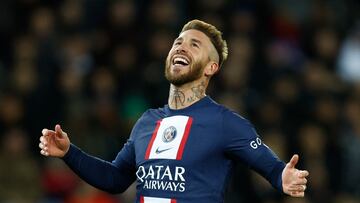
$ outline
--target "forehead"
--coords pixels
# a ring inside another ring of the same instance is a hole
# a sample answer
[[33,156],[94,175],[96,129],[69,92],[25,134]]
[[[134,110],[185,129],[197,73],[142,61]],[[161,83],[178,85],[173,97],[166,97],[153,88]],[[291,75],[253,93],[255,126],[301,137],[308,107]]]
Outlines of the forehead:
[[198,30],[192,29],[188,30],[187,30],[181,33],[180,34],[178,38],[178,39],[181,38],[184,40],[188,40],[195,39],[208,46],[212,44],[210,40],[207,35],[202,32]]

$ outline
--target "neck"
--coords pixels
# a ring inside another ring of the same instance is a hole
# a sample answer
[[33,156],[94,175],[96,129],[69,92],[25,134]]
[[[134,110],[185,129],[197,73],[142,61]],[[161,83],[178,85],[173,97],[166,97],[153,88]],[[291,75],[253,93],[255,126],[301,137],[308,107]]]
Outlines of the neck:
[[205,93],[208,83],[205,81],[195,81],[194,83],[186,84],[185,84],[181,86],[176,86],[172,84],[171,83],[168,101],[168,104],[171,109],[182,109],[187,107],[198,101],[207,95]]

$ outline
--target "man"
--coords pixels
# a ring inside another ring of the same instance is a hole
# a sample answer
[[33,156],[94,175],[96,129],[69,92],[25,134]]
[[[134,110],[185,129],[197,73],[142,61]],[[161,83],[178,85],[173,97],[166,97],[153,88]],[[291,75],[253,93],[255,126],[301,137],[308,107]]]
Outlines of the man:
[[70,142],[67,133],[63,132],[60,125],[56,125],[54,130],[43,129],[40,141],[41,155],[59,157],[77,174],[88,183],[100,189],[113,193],[124,192],[136,179],[137,183],[137,193],[136,202],[147,203],[175,203],[184,203],[195,202],[214,203],[223,202],[226,184],[234,161],[239,161],[249,166],[267,179],[278,190],[295,197],[303,197],[306,186],[308,172],[296,169],[295,166],[298,161],[298,156],[294,155],[286,165],[261,141],[250,122],[228,109],[218,104],[206,95],[206,89],[212,76],[219,70],[223,62],[227,57],[227,46],[219,31],[214,26],[198,20],[194,20],[187,23],[183,28],[179,36],[174,42],[166,60],[165,75],[170,84],[168,104],[158,109],[150,109],[144,113],[135,125],[129,139],[112,163],[107,162],[86,154]]

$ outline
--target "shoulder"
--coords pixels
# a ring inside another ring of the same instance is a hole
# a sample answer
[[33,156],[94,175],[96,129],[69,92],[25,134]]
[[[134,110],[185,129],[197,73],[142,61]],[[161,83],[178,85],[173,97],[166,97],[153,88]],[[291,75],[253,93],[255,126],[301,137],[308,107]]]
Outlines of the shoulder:
[[211,105],[212,113],[214,113],[212,117],[213,118],[219,121],[221,121],[222,125],[222,129],[225,135],[226,136],[230,135],[234,135],[239,136],[237,135],[242,134],[245,132],[252,131],[253,127],[252,123],[247,119],[238,113],[231,109],[227,107],[212,100]]
[[160,108],[151,108],[146,110],[141,116],[138,120],[138,122],[146,121],[150,119],[150,120],[154,119],[158,119],[163,117],[166,116],[165,109],[166,108],[162,107]]
[[134,140],[138,138],[139,136],[144,135],[144,133],[152,132],[157,125],[158,121],[164,119],[162,118],[166,117],[166,113],[164,112],[164,108],[160,108],[154,109],[156,108],[149,108],[151,109],[147,109],[138,119],[135,123],[131,131],[131,133],[130,137]]
[[242,116],[238,113],[232,110],[225,107],[224,108],[222,113],[223,115],[224,121],[229,121],[227,122],[233,121],[238,122],[242,124],[250,124],[250,121],[244,117]]
[[255,129],[253,125],[249,120],[238,113],[228,108],[224,107],[222,109],[222,123],[223,131],[226,136],[236,137],[247,138],[257,136],[256,130]]
[[166,112],[165,114],[164,108],[160,108],[154,109],[156,108],[149,108],[151,109],[147,109],[139,118],[136,122],[133,129],[135,129],[135,130],[140,127],[143,128],[147,126],[151,126],[156,125],[156,123],[157,121],[162,119],[162,118],[166,117]]
[[152,123],[152,121],[156,121],[157,120],[156,118],[158,113],[157,112],[155,109],[148,109],[141,115],[135,123],[132,130],[132,134],[136,134],[136,132],[143,128]]
[[238,124],[248,124],[250,123],[249,120],[244,117],[237,112],[221,104],[219,104],[215,102],[213,102],[214,106],[221,114],[223,121],[223,122],[227,123],[228,122],[235,122]]

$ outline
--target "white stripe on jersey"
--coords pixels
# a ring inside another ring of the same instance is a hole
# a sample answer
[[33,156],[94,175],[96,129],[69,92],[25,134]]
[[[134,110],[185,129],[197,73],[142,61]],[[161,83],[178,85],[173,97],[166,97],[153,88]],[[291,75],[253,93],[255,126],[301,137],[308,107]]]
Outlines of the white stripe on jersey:
[[[161,122],[156,134],[155,140],[152,144],[151,148],[150,153],[148,159],[177,159],[178,153],[182,153],[182,151],[179,152],[180,146],[184,137],[188,133],[189,129],[185,130],[188,124],[192,119],[187,116],[174,116],[170,117],[164,118]],[[168,134],[168,139],[166,141],[166,134]]]
[[143,196],[145,197],[141,197],[141,203],[170,203],[177,202],[171,199],[163,198],[147,197]]

